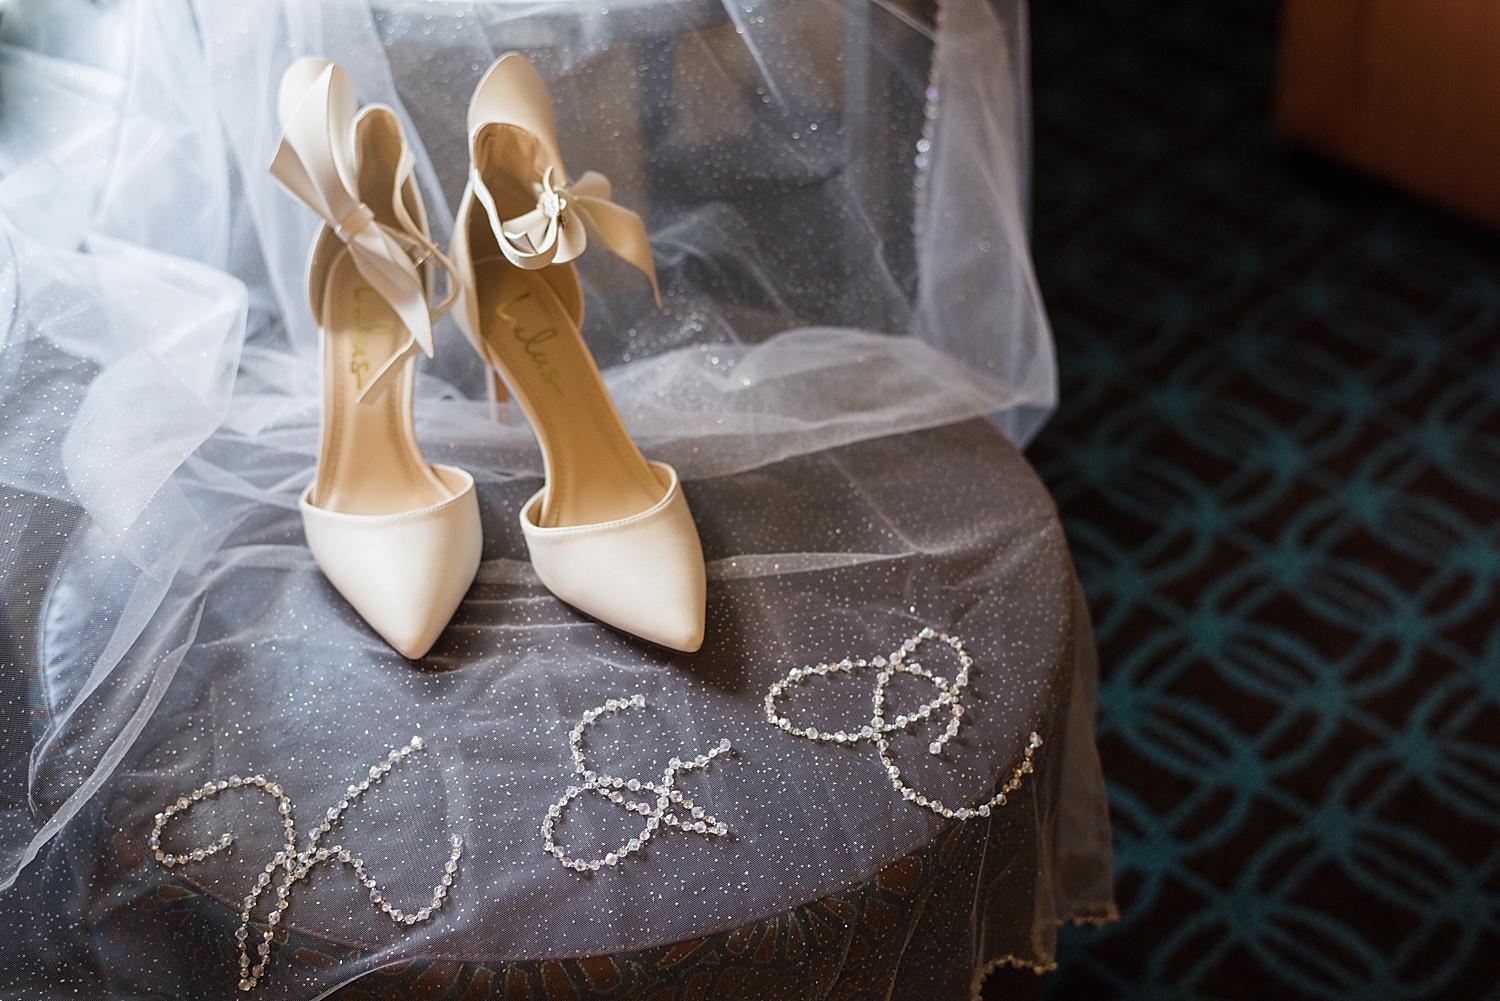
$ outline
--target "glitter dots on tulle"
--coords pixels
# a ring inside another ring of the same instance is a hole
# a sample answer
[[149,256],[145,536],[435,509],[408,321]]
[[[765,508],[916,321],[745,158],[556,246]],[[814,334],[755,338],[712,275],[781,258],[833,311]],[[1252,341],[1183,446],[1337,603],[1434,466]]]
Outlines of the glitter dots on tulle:
[[[414,912],[406,912],[390,904],[359,858],[340,845],[319,848],[318,842],[359,798],[413,752],[425,748],[421,737],[413,737],[409,743],[392,751],[384,760],[369,768],[367,776],[348,786],[340,800],[325,812],[323,820],[309,834],[306,847],[297,851],[293,804],[280,784],[259,774],[244,779],[235,774],[226,780],[212,781],[182,797],[158,813],[148,842],[156,860],[169,869],[186,863],[200,861],[231,846],[234,838],[227,832],[206,847],[175,854],[164,851],[161,842],[164,829],[173,818],[229,789],[250,789],[272,799],[283,826],[286,845],[267,862],[242,903],[241,923],[234,936],[239,944],[240,968],[239,990],[250,991],[265,974],[275,933],[290,902],[291,887],[322,863],[335,862],[351,867],[356,879],[368,890],[372,904],[399,926],[406,927],[430,920],[442,907],[456,879],[464,842],[456,836],[451,839],[451,851],[429,903]],[[275,888],[276,904],[266,917],[262,940],[256,947],[257,960],[252,964],[249,942],[252,913],[260,895],[270,889],[277,869],[282,870],[281,883]]]
[[[642,850],[648,841],[670,828],[706,836],[725,836],[729,828],[676,788],[677,777],[692,770],[706,768],[711,761],[732,748],[727,738],[692,759],[671,758],[660,782],[626,779],[597,772],[588,766],[582,745],[583,731],[604,714],[615,714],[627,708],[641,709],[647,705],[643,696],[637,694],[627,699],[610,699],[603,705],[586,711],[569,733],[569,741],[575,772],[584,784],[569,786],[561,797],[547,808],[540,830],[545,850],[564,866],[580,873],[617,865],[629,855]],[[554,832],[568,807],[586,792],[594,793],[615,805],[645,818],[643,830],[614,850],[591,860],[572,857],[554,838]]]
[[[908,639],[887,658],[877,656],[873,660],[851,659],[796,668],[770,686],[763,704],[768,722],[791,735],[819,742],[851,744],[864,740],[872,742],[895,790],[903,799],[945,817],[965,820],[975,816],[988,817],[994,809],[1007,803],[1007,795],[1019,787],[1024,775],[1033,771],[1033,758],[1043,739],[1032,731],[1021,762],[994,796],[974,807],[952,808],[915,791],[903,779],[900,769],[888,755],[889,743],[885,735],[918,727],[941,718],[946,713],[949,717],[944,731],[927,746],[930,754],[941,755],[946,744],[958,735],[965,710],[961,700],[973,661],[959,638],[925,627],[915,636]],[[777,703],[790,687],[810,677],[857,671],[868,668],[877,669],[870,721],[860,727],[829,732],[795,725],[788,717],[779,713]],[[900,672],[929,681],[937,691],[936,697],[914,710],[887,719],[886,691],[889,681]],[[959,669],[952,682],[910,659],[923,643],[933,639],[948,645],[959,659]]]

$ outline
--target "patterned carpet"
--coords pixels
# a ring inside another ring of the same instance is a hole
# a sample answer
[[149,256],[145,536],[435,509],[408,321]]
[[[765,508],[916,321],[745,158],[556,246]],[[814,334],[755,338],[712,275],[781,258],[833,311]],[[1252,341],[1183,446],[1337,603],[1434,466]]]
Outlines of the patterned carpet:
[[[1271,0],[1046,0],[1034,4],[1037,262],[1059,344],[1063,406],[1029,453],[1058,500],[1096,620],[1103,674],[1099,739],[1112,800],[1122,921],[1105,929],[1069,929],[1043,993],[1053,999],[1500,999],[1500,240],[1401,195],[1286,149],[1269,123],[1277,5]],[[1019,983],[1003,975],[985,993],[1000,998]]]

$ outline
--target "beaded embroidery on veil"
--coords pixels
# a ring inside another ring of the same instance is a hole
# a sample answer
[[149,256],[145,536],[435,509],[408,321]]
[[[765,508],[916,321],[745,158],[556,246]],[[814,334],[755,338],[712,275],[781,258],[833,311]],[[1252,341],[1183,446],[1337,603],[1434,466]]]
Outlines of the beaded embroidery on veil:
[[[161,837],[171,819],[230,789],[250,789],[275,799],[285,832],[286,846],[266,863],[242,903],[240,923],[234,934],[239,950],[239,990],[248,991],[257,985],[269,964],[277,927],[291,904],[290,893],[294,884],[306,878],[318,865],[333,860],[351,868],[356,879],[368,890],[371,903],[398,925],[409,926],[430,920],[442,907],[456,880],[463,846],[462,837],[452,836],[450,853],[429,903],[412,912],[404,912],[387,900],[373,877],[365,871],[363,860],[341,845],[319,847],[320,836],[328,834],[346,811],[408,755],[425,747],[421,737],[413,737],[408,744],[395,749],[382,761],[370,767],[368,777],[350,784],[339,802],[327,810],[323,821],[308,836],[307,846],[298,851],[293,804],[280,784],[259,774],[243,780],[239,775],[206,783],[157,813],[148,842],[157,861],[166,868],[197,862],[233,846],[234,836],[228,831],[207,847],[175,855],[163,851]],[[276,870],[284,870],[272,910],[266,914],[253,966],[250,956],[250,922],[259,897],[269,889]]]

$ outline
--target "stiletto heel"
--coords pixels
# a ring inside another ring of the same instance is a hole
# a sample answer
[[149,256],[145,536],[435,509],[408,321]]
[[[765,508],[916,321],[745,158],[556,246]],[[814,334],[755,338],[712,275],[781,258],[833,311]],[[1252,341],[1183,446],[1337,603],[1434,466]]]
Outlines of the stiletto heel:
[[358,111],[353,84],[339,66],[309,57],[294,63],[283,77],[278,104],[284,134],[270,169],[274,176],[324,220],[309,261],[308,295],[320,332],[323,407],[317,477],[299,499],[308,545],[329,581],[389,644],[409,659],[424,655],[450,620],[477,572],[483,540],[473,478],[460,468],[427,465],[417,444],[412,411],[417,350],[433,353],[432,326],[456,295],[456,283],[442,303],[430,310],[434,259],[453,269],[429,238],[424,210],[412,176],[412,156],[393,110],[375,104]]
[[638,215],[612,203],[609,181],[589,171],[570,185],[558,151],[551,100],[542,78],[525,58],[512,52],[498,59],[479,84],[468,109],[471,169],[456,221],[453,254],[460,287],[459,325],[526,415],[542,448],[546,485],[524,505],[519,518],[537,574],[556,596],[601,621],[666,647],[692,652],[702,645],[706,586],[700,542],[674,469],[645,459],[627,433],[582,336],[583,297],[573,259],[595,238],[656,282],[648,235]]

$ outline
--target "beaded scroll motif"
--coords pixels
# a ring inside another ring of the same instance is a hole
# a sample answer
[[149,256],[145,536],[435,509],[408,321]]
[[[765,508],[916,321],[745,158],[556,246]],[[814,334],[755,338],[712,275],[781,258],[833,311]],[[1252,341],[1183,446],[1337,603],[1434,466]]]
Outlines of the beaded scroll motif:
[[[677,776],[693,770],[706,768],[712,760],[731,749],[727,738],[689,761],[672,757],[658,782],[627,779],[598,772],[588,766],[582,745],[583,731],[605,713],[614,714],[629,708],[640,709],[646,706],[644,696],[637,694],[628,698],[610,699],[603,705],[586,711],[569,733],[569,744],[576,774],[584,784],[568,787],[560,798],[548,807],[540,829],[545,850],[565,866],[580,873],[617,865],[629,854],[642,850],[647,842],[663,833],[663,826],[706,836],[725,836],[729,829],[675,787]],[[600,858],[586,860],[572,857],[554,839],[554,829],[560,823],[567,807],[586,792],[591,792],[630,812],[639,814],[645,818],[644,828],[624,844]],[[687,813],[681,817],[674,811],[679,808]],[[630,794],[643,794],[638,802]]]
[[[915,636],[906,640],[889,658],[849,659],[793,669],[770,687],[763,703],[768,722],[790,734],[819,742],[850,744],[865,740],[873,742],[892,785],[901,797],[942,816],[964,820],[976,816],[987,817],[997,807],[1006,805],[1007,795],[1019,787],[1023,776],[1033,770],[1032,758],[1043,741],[1036,732],[1030,733],[1023,759],[996,795],[975,807],[951,808],[914,790],[903,781],[900,769],[889,756],[887,735],[921,725],[946,710],[950,718],[943,733],[927,747],[931,754],[940,756],[945,745],[957,736],[965,710],[960,698],[973,662],[959,638],[925,627]],[[778,712],[777,701],[789,687],[809,677],[851,672],[866,668],[877,669],[871,721],[856,731],[819,732],[815,727],[798,728],[790,719]],[[914,711],[886,720],[886,687],[896,673],[905,673],[929,681],[938,691],[937,696]],[[924,642],[935,639],[948,645],[959,658],[959,670],[952,682],[909,659]]]
[[[200,860],[230,847],[234,840],[228,832],[205,848],[198,848],[179,854],[165,853],[160,842],[165,826],[174,818],[229,789],[252,789],[274,800],[284,828],[286,846],[270,859],[242,903],[241,924],[235,933],[240,953],[240,991],[250,991],[264,975],[276,929],[290,903],[290,888],[321,863],[336,861],[351,868],[357,880],[368,889],[372,903],[401,927],[427,921],[441,908],[456,879],[463,843],[456,835],[451,840],[451,852],[429,903],[412,913],[390,905],[372,877],[365,871],[363,861],[341,846],[319,847],[318,842],[359,798],[413,752],[425,748],[421,737],[413,737],[408,744],[396,749],[368,771],[368,777],[348,786],[344,796],[324,813],[324,820],[309,834],[306,847],[298,851],[292,804],[281,785],[258,774],[245,779],[235,774],[226,780],[209,781],[156,814],[149,844],[156,860],[167,869]],[[255,948],[259,959],[252,967],[248,942],[252,912],[260,895],[269,888],[276,869],[283,869],[274,909],[266,916],[262,942]]]

